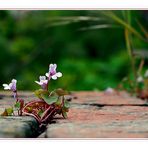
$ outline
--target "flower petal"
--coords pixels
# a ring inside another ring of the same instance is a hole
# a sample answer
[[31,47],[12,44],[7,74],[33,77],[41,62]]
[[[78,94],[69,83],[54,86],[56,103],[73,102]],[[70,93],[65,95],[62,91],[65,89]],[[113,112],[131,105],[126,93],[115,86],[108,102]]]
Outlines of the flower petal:
[[54,65],[52,64],[50,64],[49,67],[49,71],[51,71],[52,70]]
[[13,83],[17,83],[17,80],[16,79],[12,79],[11,83],[12,82]]
[[56,74],[55,76],[54,74],[52,77],[53,80],[56,80],[57,78]]
[[4,89],[6,90],[10,89],[9,85],[7,84],[3,84]]
[[3,89],[7,90],[10,90],[10,87],[8,86]]
[[49,67],[53,67],[53,64],[50,64]]
[[44,74],[48,77],[49,77],[49,73]]
[[38,81],[34,81],[38,84],[40,85],[42,84]]
[[49,71],[50,75],[54,75],[56,72],[57,65],[55,64],[50,64]]
[[9,85],[10,89],[12,88],[13,84],[14,83],[10,83]]
[[58,77],[62,77],[62,73],[61,72],[57,72],[59,73],[56,73],[57,78]]
[[53,64],[54,71],[55,69],[56,71],[57,65],[58,64]]
[[46,80],[46,77],[45,76],[41,76],[39,77],[40,81],[45,80]]
[[4,87],[10,86],[7,84],[3,84]]
[[46,84],[48,83],[48,80],[44,80],[43,83]]

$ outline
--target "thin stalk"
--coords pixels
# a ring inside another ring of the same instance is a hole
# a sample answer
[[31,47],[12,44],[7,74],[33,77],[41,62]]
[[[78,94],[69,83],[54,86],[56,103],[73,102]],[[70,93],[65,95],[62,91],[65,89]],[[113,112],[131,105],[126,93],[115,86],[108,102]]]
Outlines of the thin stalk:
[[[46,87],[47,91],[48,91],[50,78],[50,72],[47,73],[49,73],[47,85]],[[49,64],[49,66],[50,66],[50,65]]]
[[41,120],[48,115],[45,115],[48,113],[51,108],[51,106],[48,107],[48,108],[43,114],[41,118]]
[[148,32],[145,28],[139,21],[140,20],[136,20],[136,21],[140,28],[146,38],[147,40],[148,38]]
[[[132,69],[134,78],[134,91],[136,94],[137,88],[137,74],[135,62],[135,57],[132,46],[132,37],[130,33],[130,32],[131,31],[126,28],[127,29],[126,34],[126,42],[128,52],[130,50],[131,53],[130,56]],[[130,10],[125,11],[127,12],[126,15],[126,19],[127,25],[128,23],[130,27],[131,25],[131,15]]]
[[43,122],[47,121],[49,117],[53,117],[51,116],[53,113],[53,116],[56,110],[56,108],[55,108],[49,113],[51,114],[48,114],[45,118],[40,121]]
[[138,32],[129,24],[125,21],[119,17],[114,13],[111,11],[107,11],[109,12],[103,12],[104,15],[110,18],[122,26],[127,29],[142,40],[145,41],[146,41],[144,37],[143,39],[143,36]]
[[130,39],[130,34],[128,30],[129,29],[125,29],[125,36],[126,46],[129,56],[131,62],[132,72],[133,70],[134,82],[134,92],[136,92],[137,88],[137,76],[135,64],[135,58],[133,50],[131,46]]
[[143,67],[144,65],[144,61],[145,63],[144,59],[141,59],[141,62],[140,62],[137,74],[140,75]]
[[14,99],[16,99],[16,102],[18,102],[18,95],[17,90],[15,91],[13,91]]

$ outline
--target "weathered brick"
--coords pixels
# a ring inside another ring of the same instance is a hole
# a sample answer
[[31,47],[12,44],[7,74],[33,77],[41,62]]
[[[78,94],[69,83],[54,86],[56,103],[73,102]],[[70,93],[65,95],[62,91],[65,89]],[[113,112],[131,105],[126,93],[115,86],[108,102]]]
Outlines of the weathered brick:
[[27,138],[36,137],[40,134],[39,132],[39,128],[38,124],[34,118],[29,116],[15,117],[17,116],[9,116],[7,117],[0,117],[0,138]]
[[57,116],[55,123],[49,124],[46,132],[40,135],[40,137],[59,138],[144,138],[148,137],[148,108],[146,102],[137,98],[129,96],[125,92],[117,95],[108,95],[101,92],[80,92],[75,94],[79,98],[72,101],[70,110],[68,114],[68,119],[64,119]]
[[[68,119],[64,119],[60,116],[56,116],[52,123],[48,125],[47,131],[43,133],[38,137],[61,138],[148,138],[148,110],[147,103],[144,101],[135,97],[132,97],[127,94],[123,92],[117,94],[113,94],[109,95],[102,92],[75,92],[74,95],[76,95],[78,99],[73,99],[71,103],[71,107],[68,114]],[[22,117],[4,117],[0,118],[0,137],[35,137],[39,132],[39,128],[35,119],[31,117],[24,116]],[[1,92],[0,99],[0,114],[4,109],[4,107],[9,107],[15,101],[10,93]],[[27,101],[31,100],[35,98],[34,94],[29,92],[19,92],[20,96]]]
[[[37,122],[33,117],[29,116],[12,116],[2,117],[1,115],[0,120],[0,138],[22,138],[37,137],[40,133],[40,131],[39,126]],[[0,115],[4,110],[5,108],[10,107],[12,106],[15,101],[13,97],[10,92],[1,92],[0,107]],[[28,92],[18,92],[20,93],[20,97],[27,101],[31,100],[33,98],[32,93]]]

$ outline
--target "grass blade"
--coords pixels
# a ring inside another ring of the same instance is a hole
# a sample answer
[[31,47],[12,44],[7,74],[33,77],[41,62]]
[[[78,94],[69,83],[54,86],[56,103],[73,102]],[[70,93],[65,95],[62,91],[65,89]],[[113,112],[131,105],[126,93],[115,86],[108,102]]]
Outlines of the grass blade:
[[116,22],[121,25],[125,28],[127,29],[132,33],[142,40],[144,40],[145,42],[145,40],[142,35],[138,32],[130,25],[120,18],[115,14],[113,12],[109,11],[110,12],[102,12],[104,15],[112,19]]
[[99,25],[95,25],[87,27],[84,27],[77,30],[81,31],[90,30],[98,29],[111,28],[113,27],[113,25],[105,24],[101,24]]

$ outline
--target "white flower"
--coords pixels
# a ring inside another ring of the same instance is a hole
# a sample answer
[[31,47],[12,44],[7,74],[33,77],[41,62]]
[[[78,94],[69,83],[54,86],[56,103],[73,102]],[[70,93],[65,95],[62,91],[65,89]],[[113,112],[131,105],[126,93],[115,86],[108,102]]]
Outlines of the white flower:
[[147,69],[144,75],[144,77],[148,78],[148,71]]
[[12,90],[14,93],[16,90],[16,86],[17,80],[13,79],[10,84],[3,84],[4,89],[7,90]]
[[44,90],[47,86],[48,80],[47,81],[45,76],[41,76],[39,77],[40,81],[34,81],[38,84],[41,85],[41,86]]
[[140,76],[137,78],[137,82],[139,83],[143,82],[143,78],[144,77]]
[[106,92],[104,93],[111,94],[115,92],[113,88],[109,87],[104,91]]
[[62,73],[60,72],[56,72],[57,65],[55,64],[50,64],[49,67],[49,71],[50,72],[46,73],[46,76],[50,79],[51,78],[55,80],[59,77],[62,77]]

